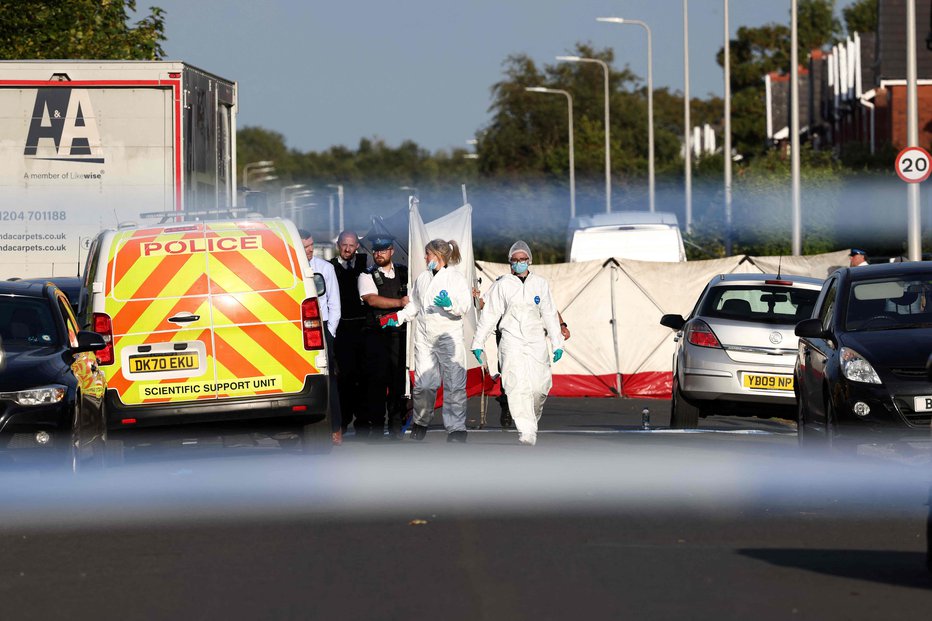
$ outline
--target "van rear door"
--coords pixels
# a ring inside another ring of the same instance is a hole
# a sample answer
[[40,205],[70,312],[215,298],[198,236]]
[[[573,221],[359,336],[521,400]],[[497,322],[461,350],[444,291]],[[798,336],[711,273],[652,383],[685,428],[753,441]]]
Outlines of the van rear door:
[[216,373],[207,270],[207,246],[203,223],[117,232],[111,246],[105,289],[105,310],[112,320],[115,364],[107,367],[108,387],[116,389],[122,402],[127,405],[180,402],[216,399]]
[[270,221],[208,224],[206,238],[210,241],[207,262],[213,312],[218,393],[220,398],[254,396],[300,392],[304,387],[306,376],[319,372],[315,365],[319,352],[305,350],[300,306],[308,294],[304,279],[307,257],[298,255],[289,230],[283,221]]

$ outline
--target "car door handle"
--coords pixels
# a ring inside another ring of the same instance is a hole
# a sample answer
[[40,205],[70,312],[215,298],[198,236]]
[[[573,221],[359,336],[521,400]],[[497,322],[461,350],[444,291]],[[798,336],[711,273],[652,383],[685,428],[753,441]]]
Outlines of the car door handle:
[[201,316],[182,311],[172,317],[168,318],[168,321],[174,323],[187,323],[199,320]]

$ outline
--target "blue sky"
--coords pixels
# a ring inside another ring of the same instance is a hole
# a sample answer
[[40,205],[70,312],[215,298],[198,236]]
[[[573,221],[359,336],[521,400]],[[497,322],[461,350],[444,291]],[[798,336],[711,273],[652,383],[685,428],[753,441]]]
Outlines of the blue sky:
[[[408,138],[431,150],[461,147],[489,120],[490,86],[501,78],[502,61],[511,53],[526,53],[539,63],[549,63],[581,41],[615,49],[617,68],[626,65],[646,79],[646,38],[643,30],[634,26],[596,23],[596,16],[615,16],[644,20],[653,30],[655,86],[683,90],[682,0],[262,0],[151,0],[138,5],[156,4],[166,10],[167,59],[184,61],[239,82],[239,126],[259,126],[283,133],[289,146],[302,150],[321,150],[340,144],[354,148],[362,137],[380,137],[393,146]],[[722,71],[713,58],[723,42],[722,0],[689,0],[691,96],[722,93]],[[730,0],[731,35],[742,25],[754,26],[773,21],[789,23],[789,0]],[[854,0],[838,0],[838,10]]]

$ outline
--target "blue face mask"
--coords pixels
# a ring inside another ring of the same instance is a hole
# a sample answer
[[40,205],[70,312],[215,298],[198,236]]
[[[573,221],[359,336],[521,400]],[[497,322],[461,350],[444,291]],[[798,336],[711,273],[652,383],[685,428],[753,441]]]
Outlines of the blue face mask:
[[523,274],[528,270],[529,264],[526,262],[512,262],[511,266],[514,272],[518,274]]
[[431,271],[436,271],[438,267],[438,263],[436,261],[432,260],[427,264],[427,269]]

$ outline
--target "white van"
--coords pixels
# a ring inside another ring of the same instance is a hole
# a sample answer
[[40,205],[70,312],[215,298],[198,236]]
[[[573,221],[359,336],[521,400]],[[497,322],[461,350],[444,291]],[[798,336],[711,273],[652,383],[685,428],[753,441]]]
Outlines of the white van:
[[657,262],[686,262],[685,249],[676,216],[671,213],[636,211],[622,211],[605,214],[598,214],[574,218],[569,222],[566,253],[568,262],[573,262],[617,258]]

